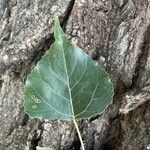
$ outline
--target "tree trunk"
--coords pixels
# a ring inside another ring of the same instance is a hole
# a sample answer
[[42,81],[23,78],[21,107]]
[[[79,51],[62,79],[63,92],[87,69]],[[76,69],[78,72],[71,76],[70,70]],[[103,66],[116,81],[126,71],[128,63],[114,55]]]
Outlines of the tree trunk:
[[93,59],[102,63],[110,75],[114,84],[115,90],[115,95],[113,100],[113,104],[108,107],[102,114],[80,122],[80,128],[85,145],[86,150],[146,150],[150,149],[150,0],[62,0],[0,0],[0,118],[0,150],[35,150],[37,145],[44,146],[50,146],[57,150],[80,150],[80,143],[73,125],[71,122],[55,120],[55,121],[41,120],[29,118],[24,112],[22,104],[23,102],[23,87],[27,76],[42,56],[50,46],[53,41],[53,17],[57,15],[61,17],[61,23],[66,33],[72,42],[86,51]]

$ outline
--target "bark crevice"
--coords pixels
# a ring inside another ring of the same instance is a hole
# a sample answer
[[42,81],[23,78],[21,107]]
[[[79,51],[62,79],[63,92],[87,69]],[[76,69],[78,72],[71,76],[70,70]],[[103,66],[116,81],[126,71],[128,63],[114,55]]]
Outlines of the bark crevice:
[[142,77],[142,74],[144,70],[147,63],[148,55],[148,53],[150,49],[150,25],[149,25],[146,30],[144,34],[144,36],[141,48],[141,52],[138,57],[135,68],[135,72],[132,80],[133,80],[132,82],[131,89],[135,89],[134,88],[141,90],[139,89],[141,88],[146,85],[140,81]]
[[100,62],[106,69],[109,73],[115,86],[115,94],[113,104],[106,109],[104,113],[83,121],[79,124],[85,144],[86,150],[103,150],[107,149],[124,150],[131,150],[135,149],[142,150],[146,150],[149,143],[150,135],[149,136],[150,118],[149,106],[150,94],[150,82],[149,78],[150,74],[150,39],[150,2],[147,0],[122,0],[116,1],[104,0],[88,0],[84,1],[78,0],[38,0],[34,1],[28,0],[8,0],[0,0],[0,90],[0,125],[3,130],[0,131],[0,149],[5,150],[31,150],[35,149],[37,145],[43,146],[50,146],[57,150],[79,150],[80,144],[77,135],[71,122],[57,120],[51,121],[44,120],[43,122],[36,119],[32,119],[25,115],[22,105],[23,101],[23,87],[27,76],[48,49],[54,40],[53,35],[53,19],[55,15],[60,16],[61,25],[72,42],[85,50],[95,60]]

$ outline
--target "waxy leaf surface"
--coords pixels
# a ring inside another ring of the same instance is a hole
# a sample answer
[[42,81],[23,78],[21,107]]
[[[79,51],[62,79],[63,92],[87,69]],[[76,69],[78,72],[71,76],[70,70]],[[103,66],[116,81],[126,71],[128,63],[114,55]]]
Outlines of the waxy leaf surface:
[[84,52],[79,48],[70,43],[70,42],[66,37],[60,26],[58,18],[56,19],[54,33],[55,41],[47,52],[38,63],[27,79],[25,87],[25,96],[24,107],[26,112],[30,117],[48,119],[55,119],[70,120],[74,119],[87,118],[95,114],[101,113],[107,106],[111,103],[113,95],[113,86],[109,77],[105,70],[98,63],[93,60]]
[[37,150],[53,150],[53,149],[46,147],[41,147],[37,146],[36,149]]

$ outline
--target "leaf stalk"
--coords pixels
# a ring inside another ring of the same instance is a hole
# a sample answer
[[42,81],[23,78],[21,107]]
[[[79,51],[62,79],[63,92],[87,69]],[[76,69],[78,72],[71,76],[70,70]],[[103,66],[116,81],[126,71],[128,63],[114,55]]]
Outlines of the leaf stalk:
[[85,150],[84,144],[82,139],[81,134],[79,130],[79,128],[77,122],[75,118],[73,118],[73,122],[75,126],[77,132],[81,145],[82,150]]

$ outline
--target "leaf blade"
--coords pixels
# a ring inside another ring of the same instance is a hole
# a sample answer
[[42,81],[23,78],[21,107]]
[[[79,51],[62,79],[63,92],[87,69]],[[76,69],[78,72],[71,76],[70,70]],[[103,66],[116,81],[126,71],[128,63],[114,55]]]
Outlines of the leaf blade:
[[37,146],[36,149],[37,150],[54,150],[52,148],[46,147],[41,147]]
[[25,97],[24,106],[26,113],[30,115],[31,117],[49,119],[64,119],[71,120],[74,118],[78,119],[83,118],[87,118],[95,114],[102,112],[111,102],[114,93],[113,90],[113,86],[107,73],[103,68],[94,61],[84,52],[80,48],[73,46],[70,42],[66,37],[61,28],[58,19],[56,19],[54,33],[55,41],[52,45],[48,52],[44,55],[27,79],[25,89]]

